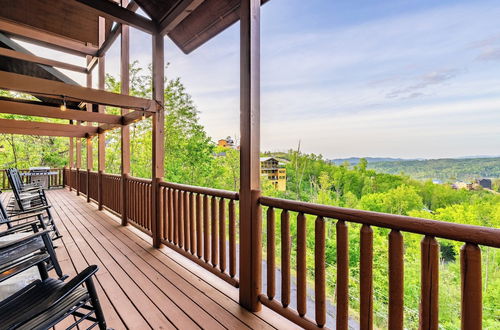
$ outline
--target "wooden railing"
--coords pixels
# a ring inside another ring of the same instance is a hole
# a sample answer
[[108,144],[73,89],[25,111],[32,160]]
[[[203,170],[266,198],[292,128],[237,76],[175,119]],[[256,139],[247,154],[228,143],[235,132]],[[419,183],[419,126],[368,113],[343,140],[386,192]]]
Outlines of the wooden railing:
[[[55,172],[58,174],[49,176],[49,187],[61,187],[64,185],[63,180],[63,168],[51,168],[49,172]],[[7,176],[6,170],[0,170],[0,176],[1,190],[10,190],[11,188]],[[27,176],[21,176],[24,183],[29,183],[31,177]],[[22,173],[28,173],[31,171],[28,169],[20,169],[19,172]]]
[[102,205],[108,209],[119,215],[121,214],[122,210],[122,191],[121,186],[122,182],[122,178],[120,175],[108,174],[102,174]]
[[90,172],[87,172],[89,176],[88,181],[88,197],[94,201],[98,201],[98,193],[99,195],[98,189],[99,191],[98,182],[98,172],[88,171]]
[[[336,248],[337,252],[336,278],[336,329],[348,329],[349,313],[349,296],[348,292],[349,274],[348,223],[361,224],[360,233],[360,269],[359,274],[360,290],[359,321],[362,329],[371,329],[373,325],[373,280],[372,276],[373,258],[373,227],[390,229],[388,236],[388,276],[389,290],[388,329],[403,329],[404,247],[402,232],[420,234],[424,236],[421,242],[421,288],[419,321],[421,329],[438,329],[439,245],[436,238],[448,239],[464,243],[460,253],[461,262],[462,298],[461,320],[463,329],[481,329],[482,319],[482,299],[481,252],[479,245],[500,248],[500,229],[489,228],[394,215],[314,204],[267,197],[262,197],[258,200],[262,206],[267,207],[266,235],[267,241],[267,292],[260,295],[260,302],[306,329],[335,325],[326,325],[326,317],[327,299],[326,295],[325,246],[325,222],[336,221]],[[307,215],[314,216],[314,297],[315,311],[314,320],[307,313],[307,290],[308,286],[306,253],[308,249],[306,238]],[[282,210],[279,216],[281,241],[281,301],[276,300],[275,278],[276,270],[275,260],[276,254],[275,238],[276,234],[276,210]],[[292,246],[295,247],[296,301],[296,310],[290,307],[292,266],[291,262]],[[290,232],[291,221],[296,221],[296,237],[293,246]],[[291,219],[290,212],[296,213],[296,217]]]
[[233,192],[172,183],[160,182],[160,202],[162,225],[160,232],[162,243],[172,248],[210,271],[234,286],[238,287],[238,280],[236,276],[237,266],[237,258],[236,253],[237,237],[236,202],[239,198],[238,194]]
[[[462,321],[463,329],[480,329],[482,322],[482,307],[481,246],[500,248],[500,229],[489,228],[321,205],[260,196],[259,202],[266,214],[265,245],[267,269],[266,276],[267,290],[258,296],[261,303],[304,328],[330,327],[340,329],[348,329],[349,315],[349,223],[359,225],[359,323],[362,329],[373,328],[373,227],[389,229],[387,238],[388,246],[388,328],[393,329],[403,329],[404,313],[404,244],[403,233],[419,234],[423,236],[421,243],[421,286],[419,322],[422,329],[434,329],[438,327],[438,301],[440,248],[437,239],[446,239],[465,243],[460,251],[461,265]],[[159,182],[159,197],[158,205],[160,242],[200,265],[234,286],[239,287],[238,270],[238,207],[239,195],[235,192],[164,182]],[[120,216],[124,205],[127,222],[152,237],[154,221],[151,210],[152,198],[152,180],[126,176],[124,188],[122,175],[102,174],[102,205]],[[327,229],[334,225],[336,243],[335,324],[327,324],[326,244]],[[89,180],[90,194],[94,197],[96,190],[98,173],[90,172]],[[76,169],[64,171],[67,177],[71,171],[71,186],[76,187]],[[80,171],[80,190],[85,186],[87,171]],[[308,268],[308,251],[314,255],[314,266]],[[307,240],[307,229],[315,231],[313,243]],[[308,315],[307,304],[314,303],[314,315]],[[281,287],[276,289],[278,267]],[[296,297],[294,302],[292,293],[294,282],[296,287]],[[308,299],[309,292],[314,292],[314,299]]]
[[78,186],[79,192],[85,195],[87,195],[87,171],[85,170],[80,170],[78,172],[78,176],[79,184]]
[[151,187],[152,181],[149,179],[145,179],[132,177],[128,177],[126,181],[127,188],[126,186],[127,195],[125,199],[127,208],[126,212],[127,216],[127,221],[134,226],[152,237],[151,197]]

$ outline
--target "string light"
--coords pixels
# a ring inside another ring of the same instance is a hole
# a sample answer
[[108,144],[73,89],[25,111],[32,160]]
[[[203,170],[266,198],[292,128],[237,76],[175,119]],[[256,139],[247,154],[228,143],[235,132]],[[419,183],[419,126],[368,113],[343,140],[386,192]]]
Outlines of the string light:
[[63,104],[61,104],[60,109],[61,111],[65,111],[67,110],[65,98],[63,95]]
[[146,119],[145,112],[143,112],[142,115],[142,120]]

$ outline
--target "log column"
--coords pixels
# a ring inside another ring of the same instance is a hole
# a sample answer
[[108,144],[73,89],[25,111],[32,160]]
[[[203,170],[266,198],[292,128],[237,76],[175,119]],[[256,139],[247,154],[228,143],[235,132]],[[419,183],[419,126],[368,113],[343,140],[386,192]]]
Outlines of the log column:
[[[105,133],[98,133],[98,197],[97,195],[98,203],[98,209],[101,210],[103,209],[103,196],[102,175],[105,170]],[[98,87],[101,91],[105,89],[105,54],[98,58]],[[105,40],[105,20],[103,17],[99,17],[99,47],[101,47]],[[105,113],[105,107],[99,104],[98,109],[98,113]]]
[[260,194],[260,89],[260,0],[241,0],[240,16],[241,20],[240,51],[240,131],[241,139],[240,162],[240,233],[246,233],[240,236],[240,280],[239,301],[242,306],[251,311],[259,311],[261,307],[259,296],[261,289],[261,261],[262,257],[261,242],[261,210],[258,201]]
[[[72,180],[71,176],[72,170],[74,166],[74,138],[70,137],[72,138],[69,138],[69,168],[67,180],[69,191],[72,191]],[[70,121],[70,124],[72,124],[72,121]]]
[[[130,173],[130,132],[129,125],[122,125],[121,130],[121,173],[122,177],[121,184],[121,215],[122,219],[121,223],[125,226],[127,223],[127,189],[126,191],[127,183],[127,179]],[[121,72],[121,93],[127,95],[129,94],[129,88],[130,80],[129,76],[130,52],[129,25],[121,24],[121,64],[120,68]],[[122,0],[122,7],[126,7],[128,4],[128,0]],[[124,115],[130,112],[126,109],[122,109],[121,112]]]
[[161,217],[160,206],[161,200],[159,183],[162,179],[164,175],[164,85],[164,40],[162,34],[155,34],[152,36],[153,64],[153,99],[157,102],[156,110],[152,118],[152,124],[153,128],[152,137],[152,202],[151,208],[152,224],[153,246],[157,248],[160,246],[161,236]]
[[[90,202],[89,189],[89,182],[90,172],[93,167],[93,152],[92,139],[89,135],[86,138],[87,172],[86,180],[85,184],[86,186],[86,190],[87,202]],[[88,72],[86,76],[86,87],[92,88],[92,73]],[[88,103],[86,105],[86,109],[88,112],[92,112],[92,104]],[[87,65],[92,60],[92,56],[87,56]],[[92,122],[87,122],[87,126],[92,126]]]

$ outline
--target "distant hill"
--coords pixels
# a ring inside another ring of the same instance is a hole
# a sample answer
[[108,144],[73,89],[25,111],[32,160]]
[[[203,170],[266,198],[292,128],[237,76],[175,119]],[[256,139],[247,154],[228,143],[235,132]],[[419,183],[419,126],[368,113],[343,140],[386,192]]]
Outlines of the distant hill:
[[500,157],[489,157],[485,158],[471,158],[449,159],[410,160],[396,160],[392,159],[388,161],[372,161],[368,160],[368,168],[381,172],[392,174],[398,174],[403,173],[415,179],[438,179],[444,181],[453,181],[457,180],[468,181],[481,177],[496,178],[500,178]]
[[[364,157],[368,162],[369,163],[386,162],[405,161],[410,159],[397,158],[379,157],[378,157]],[[347,162],[351,165],[356,165],[358,164],[361,157],[351,157],[349,158],[344,158],[328,160],[330,162],[334,164],[339,165],[344,164],[342,163]]]

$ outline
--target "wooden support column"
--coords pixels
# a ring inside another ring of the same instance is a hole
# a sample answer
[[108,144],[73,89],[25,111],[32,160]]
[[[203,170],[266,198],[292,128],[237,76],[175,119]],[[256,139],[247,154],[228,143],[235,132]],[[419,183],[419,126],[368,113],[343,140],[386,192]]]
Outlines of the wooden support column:
[[[72,191],[72,186],[71,188],[72,183],[71,179],[71,172],[74,166],[74,139],[75,138],[71,137],[69,139],[69,170],[67,180],[69,191]],[[72,123],[72,121],[69,122]]]
[[[86,181],[85,186],[86,184],[86,190],[87,202],[90,202],[89,185],[90,172],[93,167],[93,160],[92,139],[89,135],[86,139],[87,171]],[[92,72],[88,72],[86,76],[86,87],[91,88],[92,86]],[[86,105],[86,112],[92,112],[92,104],[88,103]],[[87,56],[87,64],[91,62],[92,58],[91,56]],[[87,122],[87,126],[92,126],[92,122]]]
[[152,117],[153,126],[152,139],[152,203],[151,207],[153,244],[156,248],[160,247],[161,221],[160,203],[161,203],[159,184],[164,175],[164,110],[163,106],[164,102],[164,40],[161,34],[156,33],[152,36],[153,64],[153,98],[157,103],[157,110]]
[[[129,125],[122,125],[121,130],[121,173],[122,177],[121,184],[122,198],[121,209],[122,225],[126,226],[128,217],[126,210],[127,210],[127,179],[130,173],[130,130]],[[121,94],[128,95],[130,82],[129,72],[130,60],[130,47],[129,26],[122,24],[121,27],[121,60],[120,64],[121,78]],[[128,7],[128,0],[122,0],[122,7]],[[126,108],[121,110],[122,115],[125,115],[129,112]]]
[[[103,187],[102,176],[105,170],[105,133],[101,131],[98,135],[98,202],[98,209],[101,210],[103,209]],[[104,54],[98,58],[98,87],[101,91],[105,89],[105,54]],[[105,20],[103,17],[99,17],[99,47],[101,47],[105,40]],[[100,113],[105,113],[105,106],[99,104],[98,111]]]
[[81,140],[80,138],[76,138],[76,189],[77,195],[80,195],[80,177],[79,172],[81,168],[81,156],[82,152],[81,145]]
[[246,233],[240,236],[240,280],[239,301],[242,306],[251,311],[258,311],[262,308],[258,297],[261,290],[261,261],[262,257],[261,242],[261,225],[262,221],[261,209],[258,201],[260,194],[260,97],[260,0],[241,0],[240,25],[240,131],[241,139],[240,162],[240,233]]

